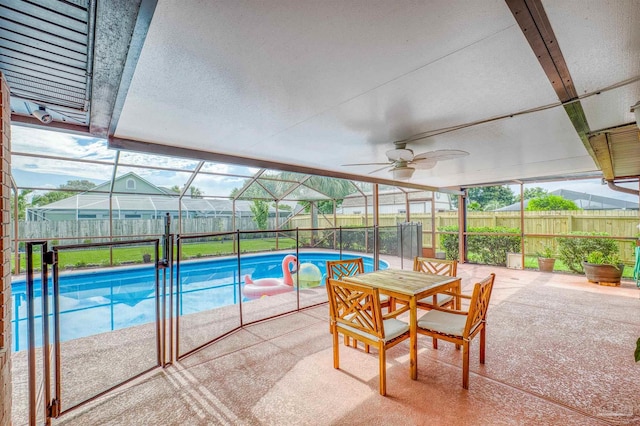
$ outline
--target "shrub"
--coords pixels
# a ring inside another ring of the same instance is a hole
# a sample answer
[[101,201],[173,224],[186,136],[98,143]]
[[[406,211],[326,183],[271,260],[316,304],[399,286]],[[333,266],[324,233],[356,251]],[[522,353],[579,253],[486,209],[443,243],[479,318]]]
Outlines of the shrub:
[[[467,232],[476,233],[489,233],[497,235],[469,235],[467,241],[468,252],[469,256],[476,256],[480,263],[492,265],[506,265],[506,256],[507,252],[519,252],[521,245],[521,236],[501,235],[502,234],[508,234],[519,233],[519,229],[500,227],[476,227],[474,228],[469,228]],[[456,259],[459,257],[458,244],[458,234],[444,234],[440,236],[441,247],[445,250],[445,255],[447,259]],[[439,231],[458,232],[458,226],[441,227]]]
[[[591,252],[600,252],[604,258],[618,253],[618,248],[614,240],[605,238],[574,238],[567,237],[563,238],[558,238],[558,258],[571,270],[577,273],[584,274],[582,263],[587,258]],[[599,237],[609,235],[606,233],[596,233],[574,232],[570,235],[590,236]]]

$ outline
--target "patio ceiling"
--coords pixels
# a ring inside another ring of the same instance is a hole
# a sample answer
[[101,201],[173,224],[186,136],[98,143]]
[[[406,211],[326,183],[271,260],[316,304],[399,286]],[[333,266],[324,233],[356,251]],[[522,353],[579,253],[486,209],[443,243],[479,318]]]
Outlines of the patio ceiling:
[[[379,165],[345,166],[350,163],[384,163],[395,140],[408,140],[407,147],[416,153],[444,149],[465,150],[469,156],[438,162],[431,170],[417,170],[407,184],[441,188],[578,175],[603,175],[610,180],[640,176],[638,127],[630,126],[622,139],[618,128],[636,121],[629,108],[640,99],[640,10],[637,1],[566,0],[558,1],[512,0],[333,2],[275,0],[268,2],[181,2],[144,0],[125,6],[96,2],[93,80],[88,105],[89,123],[77,126],[77,130],[108,138],[112,147],[363,180],[389,183],[393,175]],[[13,119],[32,125],[40,125],[16,107]],[[3,11],[27,2],[12,0]]]

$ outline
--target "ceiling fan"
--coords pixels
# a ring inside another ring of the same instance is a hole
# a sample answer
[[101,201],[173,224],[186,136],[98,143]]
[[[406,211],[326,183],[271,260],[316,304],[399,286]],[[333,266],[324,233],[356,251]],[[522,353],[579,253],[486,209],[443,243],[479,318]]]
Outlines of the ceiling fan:
[[468,152],[460,150],[437,150],[425,152],[414,155],[413,150],[406,148],[407,141],[394,141],[395,148],[385,152],[389,162],[345,164],[344,166],[369,165],[384,165],[384,167],[374,170],[368,174],[372,174],[388,168],[391,173],[393,173],[393,178],[397,180],[405,180],[411,178],[416,169],[426,170],[435,167],[438,161],[443,161],[468,156]]

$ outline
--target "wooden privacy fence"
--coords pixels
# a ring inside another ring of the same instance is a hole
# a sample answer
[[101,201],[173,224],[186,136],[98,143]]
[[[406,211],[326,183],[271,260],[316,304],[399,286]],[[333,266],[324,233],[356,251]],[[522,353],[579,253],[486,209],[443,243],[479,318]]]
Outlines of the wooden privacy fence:
[[[524,212],[524,234],[566,235],[576,231],[585,232],[605,232],[614,237],[634,237],[639,234],[637,227],[640,222],[638,211],[611,210],[603,211],[595,211],[584,210],[578,211],[543,212]],[[468,212],[468,227],[503,227],[520,229],[521,223],[519,210],[511,212]],[[322,226],[346,227],[372,225],[372,216],[367,222],[364,215],[338,215],[334,225],[332,215],[320,216],[318,223]],[[442,212],[435,215],[436,229],[446,226],[458,226],[458,212]],[[381,226],[392,226],[399,222],[403,222],[407,219],[404,214],[380,214],[379,222]],[[431,214],[411,214],[410,219],[414,222],[421,222],[423,226],[423,231],[431,232]],[[312,226],[310,216],[299,216],[291,219],[291,227],[307,228]]]
[[[110,235],[109,219],[91,220],[65,221],[44,221],[30,222],[20,221],[18,235],[21,240],[56,239],[65,239],[69,244],[89,242],[84,240],[93,240],[97,241],[104,238],[108,239]],[[113,219],[113,237],[144,236],[161,236],[164,232],[164,219]],[[231,217],[211,217],[209,218],[186,218],[182,220],[182,234],[195,234],[234,231],[233,222]],[[236,218],[235,225],[236,229],[247,230],[257,230],[256,224],[251,217]],[[177,219],[172,219],[171,227],[172,233],[178,233]],[[269,229],[275,228],[275,218],[269,218]],[[11,238],[14,239],[12,227]]]
[[[618,242],[621,258],[629,264],[635,260],[635,239],[640,233],[637,227],[640,222],[639,211],[611,210],[596,211],[592,210],[581,210],[579,211],[524,212],[525,253],[532,255],[541,250],[543,246],[550,245],[557,251],[557,243],[551,235],[568,235],[574,232],[591,232],[606,233],[613,237],[626,238],[630,240]],[[519,211],[501,212],[486,212],[467,212],[467,223],[469,228],[489,227],[493,228],[497,227],[512,228],[520,232],[521,218]],[[320,216],[318,222],[330,226],[342,227],[365,226],[367,222],[364,215],[338,215],[334,226],[332,215]],[[458,212],[438,212],[435,216],[435,224],[436,230],[449,226],[458,226]],[[407,220],[405,214],[381,214],[378,222],[382,226],[391,226]],[[430,234],[432,230],[430,214],[411,214],[410,221],[422,223],[423,234]],[[291,227],[310,227],[311,219],[307,216],[299,216],[291,220]],[[425,247],[430,247],[431,238],[425,235],[422,240]],[[372,225],[372,217],[369,216],[368,224]],[[439,239],[436,239],[436,248],[439,248]]]
[[[610,210],[604,211],[576,211],[546,212],[524,212],[525,254],[533,254],[541,249],[543,245],[551,244],[557,250],[557,245],[551,235],[567,235],[573,232],[604,232],[613,237],[628,238],[629,242],[619,242],[621,256],[628,262],[633,261],[634,257],[633,249],[636,244],[631,240],[639,234],[637,226],[640,222],[637,211]],[[70,243],[78,243],[109,237],[109,220],[80,220],[76,221],[35,222],[19,222],[19,240],[45,239],[64,239]],[[183,218],[182,223],[182,234],[190,234],[233,231],[237,229],[246,230],[257,230],[256,224],[251,217],[236,218],[235,229],[231,217],[212,217],[208,218]],[[160,219],[113,219],[113,236],[117,237],[161,235],[164,231],[164,221]],[[502,227],[520,230],[521,222],[519,210],[514,212],[469,212],[467,218],[469,228],[484,227]],[[358,227],[373,224],[372,216],[352,215],[337,215],[335,223],[333,215],[318,215],[316,227]],[[438,212],[435,216],[435,224],[436,230],[446,226],[458,226],[458,212]],[[284,225],[284,229],[313,228],[311,215],[299,215],[292,218]],[[384,214],[379,216],[379,225],[384,226],[394,226],[398,223],[407,221],[405,214]],[[410,218],[412,222],[422,222],[423,234],[430,234],[432,230],[430,214],[412,214]],[[269,229],[275,229],[276,225],[275,218],[269,218]],[[425,235],[422,242],[426,247],[430,246],[431,238]],[[172,232],[178,233],[177,218],[172,223]]]

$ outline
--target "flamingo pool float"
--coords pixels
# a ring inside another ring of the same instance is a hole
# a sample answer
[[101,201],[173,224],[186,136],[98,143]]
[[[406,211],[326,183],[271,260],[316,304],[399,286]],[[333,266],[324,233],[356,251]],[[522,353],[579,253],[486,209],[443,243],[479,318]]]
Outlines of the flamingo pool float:
[[292,255],[288,255],[283,258],[282,264],[283,278],[264,278],[253,281],[249,275],[245,275],[245,284],[242,290],[244,297],[251,299],[257,299],[263,296],[270,296],[283,293],[288,292],[293,290],[293,282],[290,265],[293,264],[297,267],[298,262],[296,256]]

